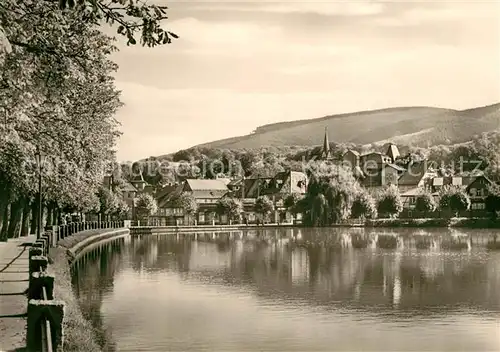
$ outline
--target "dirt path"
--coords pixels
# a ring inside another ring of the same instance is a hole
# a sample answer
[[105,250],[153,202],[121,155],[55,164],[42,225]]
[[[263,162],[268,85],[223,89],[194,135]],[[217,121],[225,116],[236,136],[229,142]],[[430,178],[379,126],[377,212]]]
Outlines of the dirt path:
[[25,292],[28,287],[28,265],[29,245],[36,240],[34,235],[17,239],[12,239],[7,242],[0,242],[0,351],[14,351],[24,349],[25,345],[27,299]]

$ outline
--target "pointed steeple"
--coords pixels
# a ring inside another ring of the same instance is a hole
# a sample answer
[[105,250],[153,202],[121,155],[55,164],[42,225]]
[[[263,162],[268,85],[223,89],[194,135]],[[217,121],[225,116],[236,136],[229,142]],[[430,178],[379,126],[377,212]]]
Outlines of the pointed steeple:
[[330,156],[330,148],[328,134],[328,127],[325,127],[325,131],[324,138],[322,154],[321,154],[324,159],[328,159]]

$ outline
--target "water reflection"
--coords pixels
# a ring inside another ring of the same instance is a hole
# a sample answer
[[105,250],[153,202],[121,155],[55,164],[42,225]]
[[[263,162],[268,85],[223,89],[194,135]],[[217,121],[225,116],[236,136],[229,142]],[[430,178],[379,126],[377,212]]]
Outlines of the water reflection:
[[[119,243],[90,258],[75,268],[74,285],[84,311],[100,334],[99,338],[105,351],[124,350],[307,350],[388,350],[387,339],[392,339],[390,346],[395,350],[499,350],[497,315],[500,310],[500,251],[488,251],[486,246],[493,233],[486,231],[463,232],[449,231],[390,231],[289,229],[279,230],[133,237],[129,243]],[[401,328],[401,321],[406,321],[426,339],[417,338]],[[190,333],[180,330],[179,321],[195,319],[203,319],[205,324],[183,325]],[[443,324],[451,319],[454,328]],[[291,332],[301,325],[300,334]],[[284,337],[287,331],[295,337]],[[365,332],[368,327],[373,336]]]

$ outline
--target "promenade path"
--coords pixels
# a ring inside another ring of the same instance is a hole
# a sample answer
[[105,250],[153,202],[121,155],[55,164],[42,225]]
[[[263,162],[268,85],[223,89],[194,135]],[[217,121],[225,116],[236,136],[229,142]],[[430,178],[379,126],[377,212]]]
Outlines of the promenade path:
[[25,349],[26,324],[26,317],[28,301],[25,293],[28,288],[29,268],[28,269],[29,255],[29,247],[36,239],[35,235],[13,239],[9,239],[8,242],[0,242],[0,351],[21,351]]

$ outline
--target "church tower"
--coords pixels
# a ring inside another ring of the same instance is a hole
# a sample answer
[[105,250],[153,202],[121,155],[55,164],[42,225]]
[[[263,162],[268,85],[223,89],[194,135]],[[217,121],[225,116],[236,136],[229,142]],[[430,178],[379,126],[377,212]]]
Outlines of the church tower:
[[328,127],[325,127],[325,131],[323,144],[321,152],[321,159],[324,160],[331,160],[331,153],[328,135]]

